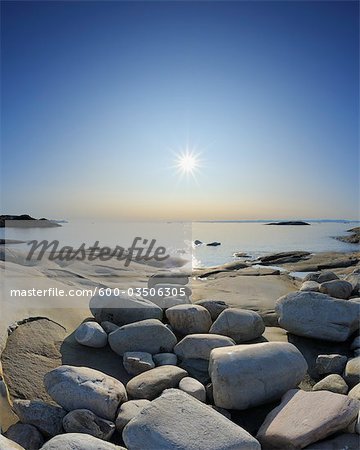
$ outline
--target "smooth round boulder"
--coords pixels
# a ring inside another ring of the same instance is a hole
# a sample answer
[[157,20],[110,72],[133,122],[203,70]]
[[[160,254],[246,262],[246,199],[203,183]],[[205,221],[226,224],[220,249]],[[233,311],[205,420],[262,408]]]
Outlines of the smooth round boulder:
[[156,366],[171,365],[177,365],[177,355],[173,353],[160,353],[153,355],[153,359]]
[[218,300],[208,300],[204,299],[196,302],[194,303],[206,308],[209,311],[212,321],[215,321],[223,310],[230,308],[229,307],[226,303],[226,302]]
[[58,435],[53,438],[44,445],[41,450],[126,450],[125,448],[116,445],[99,439],[87,434],[79,433],[68,433],[66,434]]
[[163,313],[162,309],[150,301],[137,297],[132,297],[125,294],[104,296],[97,294],[91,298],[89,306],[92,313],[96,321],[100,323],[104,321],[108,321],[117,325],[121,326],[135,322],[148,319],[162,319]]
[[137,375],[141,373],[151,369],[155,367],[155,363],[154,362],[151,354],[146,352],[126,352],[123,357],[123,363],[124,367],[128,374],[133,375]]
[[131,400],[124,403],[120,406],[115,424],[118,432],[121,433],[126,425],[138,414],[147,406],[150,404],[150,401],[145,399],[139,399],[137,400]]
[[300,336],[338,342],[345,342],[359,327],[359,322],[358,318],[360,310],[360,305],[354,302],[335,299],[323,293],[311,292],[295,292],[286,295],[277,300],[275,307],[275,311],[278,317],[279,325],[291,333]]
[[188,375],[186,371],[176,366],[160,366],[143,373],[131,379],[126,385],[126,389],[130,397],[134,399],[145,399],[152,400],[160,395],[165,389],[178,387],[180,380]]
[[111,438],[115,431],[115,424],[112,422],[104,419],[95,415],[92,411],[84,409],[70,411],[63,419],[63,424],[64,430],[68,433],[83,433],[88,434],[100,439],[107,441]]
[[211,327],[209,333],[222,335],[231,337],[237,344],[253,340],[261,336],[265,330],[265,325],[260,315],[254,311],[234,308],[230,308],[223,311],[216,320]]
[[179,389],[185,392],[198,400],[202,402],[206,402],[206,391],[205,386],[195,379],[190,377],[186,377],[182,378],[179,384]]
[[311,291],[318,292],[320,287],[320,284],[315,281],[305,281],[300,288],[300,291]]
[[116,330],[119,326],[111,322],[107,321],[105,321],[101,322],[101,326],[107,334],[108,334]]
[[79,344],[90,347],[97,348],[101,348],[107,346],[107,334],[101,326],[96,322],[85,322],[80,325],[75,332],[75,339]]
[[127,400],[127,395],[124,385],[118,380],[99,371],[85,367],[79,367],[63,365],[47,373],[44,378],[45,388],[52,399],[68,411],[79,409],[88,409],[100,417],[113,421],[120,404]]
[[360,401],[360,383],[358,383],[348,392],[348,396],[351,398],[352,398],[356,399]]
[[347,394],[348,390],[348,386],[345,381],[340,375],[336,374],[331,374],[326,377],[314,385],[312,389],[313,391],[317,391],[324,390],[336,393],[343,394]]
[[342,299],[348,299],[352,293],[353,287],[351,283],[347,281],[343,280],[334,280],[332,281],[325,282],[320,285],[320,292],[329,295],[330,297]]
[[297,386],[304,377],[307,371],[307,364],[303,356],[295,346],[289,343],[279,342],[269,342],[256,344],[238,345],[232,347],[218,348],[212,350],[210,357],[209,371],[213,387],[214,405],[227,409],[243,410],[277,400],[287,391]]
[[3,450],[25,450],[24,447],[21,446],[15,442],[11,440],[0,434],[0,449]]
[[360,356],[356,357],[348,360],[347,365],[346,363],[344,374],[344,378],[347,383],[350,387],[353,387],[360,382]]
[[166,310],[165,314],[171,326],[174,330],[176,332],[183,335],[197,333],[207,333],[211,326],[212,322],[210,314],[207,309],[199,305],[177,305]]
[[320,273],[316,281],[321,284],[322,283],[334,280],[339,280],[339,278],[334,272],[330,271],[324,271]]
[[342,374],[346,364],[348,358],[344,355],[336,354],[331,354],[329,355],[318,355],[316,362],[316,370],[319,375],[328,374]]
[[[5,434],[6,437],[16,443],[23,447],[27,450],[37,450],[41,448],[45,442],[44,438],[40,432],[35,426],[18,422],[14,425],[10,426]],[[0,449],[2,447],[0,441]]]
[[156,319],[149,319],[130,324],[120,327],[109,335],[109,344],[112,350],[119,355],[122,356],[127,352],[146,352],[152,354],[163,352],[171,352],[176,344],[177,340],[173,332],[161,322]]
[[210,353],[214,348],[231,346],[235,346],[235,341],[227,336],[216,334],[191,334],[186,336],[174,347],[174,351],[177,356],[181,359],[203,359],[208,360],[210,357]]

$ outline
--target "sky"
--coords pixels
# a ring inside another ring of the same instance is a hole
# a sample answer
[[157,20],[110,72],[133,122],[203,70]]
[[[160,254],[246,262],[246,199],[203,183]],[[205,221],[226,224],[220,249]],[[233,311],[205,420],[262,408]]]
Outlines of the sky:
[[[351,1],[185,2],[166,1],[128,2],[26,2],[6,1],[2,3],[1,141],[1,211],[8,214],[28,213],[36,217],[65,218],[124,218],[180,220],[232,220],[270,218],[359,218],[359,4]],[[197,158],[197,173],[178,173],[177,160],[186,151]]]

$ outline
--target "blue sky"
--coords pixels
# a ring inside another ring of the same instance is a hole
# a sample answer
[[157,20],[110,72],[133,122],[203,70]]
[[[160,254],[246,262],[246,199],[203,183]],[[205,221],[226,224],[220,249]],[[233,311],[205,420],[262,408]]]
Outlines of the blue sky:
[[[358,44],[358,2],[17,2],[2,2],[2,210],[7,213],[24,213],[53,217],[159,218],[192,220],[280,218],[357,218],[359,197],[358,112],[359,101]],[[192,176],[179,177],[174,165],[176,155],[188,145],[200,153],[201,164],[195,180]]]

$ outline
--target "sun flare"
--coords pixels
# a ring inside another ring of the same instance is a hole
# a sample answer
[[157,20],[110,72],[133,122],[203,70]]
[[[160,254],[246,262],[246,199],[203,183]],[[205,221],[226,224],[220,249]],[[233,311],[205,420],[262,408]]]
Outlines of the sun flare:
[[179,153],[176,158],[175,165],[176,168],[181,175],[192,175],[195,179],[195,175],[200,167],[200,162],[198,154],[191,150],[187,149]]

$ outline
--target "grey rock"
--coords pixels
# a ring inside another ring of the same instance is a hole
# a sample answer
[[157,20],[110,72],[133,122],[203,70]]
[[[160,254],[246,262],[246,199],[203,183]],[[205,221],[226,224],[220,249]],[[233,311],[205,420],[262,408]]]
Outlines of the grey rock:
[[149,405],[151,401],[144,399],[140,399],[138,400],[131,400],[122,404],[119,409],[116,421],[116,427],[117,431],[121,433],[126,425],[138,414],[142,411],[142,409]]
[[186,304],[192,304],[191,300],[187,296],[181,297],[163,296],[165,297],[153,298],[152,299],[153,303],[155,304],[164,310],[164,311],[174,306],[176,306]]
[[81,433],[88,434],[100,439],[108,441],[111,438],[115,431],[115,424],[96,415],[92,411],[85,409],[80,409],[71,411],[65,416],[63,420],[63,424],[64,430],[68,433]]
[[333,272],[329,271],[325,271],[320,273],[317,280],[316,281],[321,284],[322,283],[334,280],[338,280],[340,278]]
[[349,386],[353,387],[360,382],[360,356],[351,359],[347,362],[344,373],[344,378]]
[[[45,441],[44,438],[40,432],[35,426],[18,422],[10,427],[5,434],[7,438],[15,442],[21,446],[26,450],[37,450],[41,448]],[[1,443],[0,441],[0,449],[1,447]]]
[[161,394],[165,389],[177,387],[179,384],[180,380],[188,375],[186,371],[176,366],[160,366],[139,375],[131,379],[126,385],[126,389],[130,397],[134,399],[145,399],[152,400]]
[[212,323],[210,313],[203,307],[199,305],[179,305],[167,309],[165,313],[168,320],[172,328],[177,332],[183,335],[197,333],[208,333]]
[[350,283],[344,280],[335,280],[331,281],[325,282],[320,285],[320,292],[328,295],[335,298],[344,299],[348,299],[352,293],[353,287]]
[[124,448],[105,441],[101,440],[90,435],[79,433],[69,433],[67,434],[59,435],[53,438],[44,445],[41,450],[127,450]]
[[319,375],[328,374],[342,374],[345,367],[347,361],[347,357],[343,355],[337,354],[332,354],[328,355],[318,355],[316,362],[316,370]]
[[351,348],[353,350],[360,348],[360,336],[357,336],[352,342],[350,349]]
[[295,292],[284,296],[277,300],[275,308],[277,314],[279,318],[279,325],[291,333],[301,336],[332,341],[343,342],[359,327],[358,315],[360,311],[360,305],[352,302],[335,299],[325,294],[313,292]]
[[146,352],[126,352],[123,356],[123,363],[124,367],[128,374],[133,375],[137,375],[141,373],[151,369],[155,367],[155,363],[154,362],[151,354]]
[[353,272],[345,277],[345,281],[346,281],[350,282],[353,288],[351,295],[358,295],[359,293],[360,276],[358,272]]
[[85,322],[80,325],[75,332],[75,338],[78,343],[90,347],[97,348],[101,348],[107,346],[107,334],[101,326],[96,322]]
[[144,442],[147,449],[170,450],[260,450],[260,445],[251,435],[216,411],[176,388],[167,391],[154,401],[132,420],[128,423],[123,432],[123,437],[125,444],[129,450],[144,450]]
[[22,423],[35,426],[45,437],[52,437],[63,432],[62,421],[67,412],[62,407],[49,404],[39,400],[31,400],[33,401],[16,399],[13,403],[13,409],[15,413],[19,418]]
[[85,367],[79,367],[63,365],[53,370],[45,375],[44,382],[47,391],[54,400],[65,409],[69,411],[76,409],[89,409],[100,417],[110,420],[114,420],[118,408],[121,403],[127,400],[127,397],[124,385],[116,379],[96,370]]
[[25,450],[24,448],[13,441],[0,434],[0,449],[3,450]]
[[291,344],[280,342],[270,342],[265,343],[242,345],[215,349],[211,351],[209,370],[213,386],[214,402],[216,406],[231,409],[243,410],[279,399],[286,391],[297,386],[304,377],[307,370],[307,364],[304,358],[297,348]]
[[[318,281],[320,275],[320,272],[310,272],[303,278],[304,282],[309,281],[319,282]],[[323,281],[327,281],[329,280],[325,280]]]
[[345,428],[354,421],[357,416],[359,405],[357,401],[349,398],[347,396],[326,391],[311,392],[307,392],[299,390],[290,390],[283,396],[281,404],[269,413],[257,434],[257,438],[265,449],[269,448],[282,450],[303,448],[309,445],[327,437]]
[[185,392],[198,400],[202,402],[205,402],[206,398],[206,393],[205,386],[195,379],[190,377],[183,377],[179,384],[179,389]]
[[223,310],[230,308],[229,307],[226,303],[226,302],[218,300],[200,300],[195,303],[201,306],[202,306],[208,310],[210,314],[212,321],[215,321]]
[[354,434],[345,433],[345,434],[338,435],[329,439],[323,440],[321,441],[306,447],[306,450],[359,450],[359,437]]
[[153,274],[148,280],[148,287],[151,288],[157,285],[158,284],[176,284],[186,286],[189,282],[189,277],[188,275],[183,273],[165,272],[160,272]]
[[320,287],[320,284],[315,281],[305,281],[300,288],[300,291],[309,291],[318,292]]
[[90,299],[90,309],[96,320],[98,322],[108,321],[120,326],[147,319],[162,319],[163,314],[162,309],[150,301],[139,298],[136,298],[123,294],[119,296],[112,295],[110,296],[104,296],[96,295]]
[[212,325],[209,332],[213,334],[218,334],[227,336],[233,339],[236,343],[240,343],[253,340],[261,336],[265,330],[265,325],[260,315],[254,311],[241,309],[230,308],[223,311]]
[[313,391],[319,391],[324,390],[336,393],[343,394],[347,394],[348,390],[348,386],[345,381],[340,375],[336,374],[331,374],[326,377],[317,383],[313,386]]
[[356,399],[360,401],[360,383],[358,383],[348,392],[348,396],[351,398],[352,398]]
[[120,327],[109,335],[109,343],[112,350],[116,353],[122,356],[127,352],[145,352],[153,354],[164,352],[171,352],[177,342],[175,335],[163,324],[158,320],[152,318]]
[[227,336],[216,334],[191,334],[186,336],[175,346],[174,351],[179,358],[184,359],[209,359],[211,350],[215,348],[231,346],[235,345],[235,341]]
[[154,355],[153,356],[153,362],[154,360],[156,366],[171,365],[177,365],[177,355],[173,353],[159,353]]
[[105,332],[109,334],[114,331],[118,329],[119,327],[119,326],[111,322],[107,321],[103,321],[102,323],[101,321],[101,326],[104,330]]

